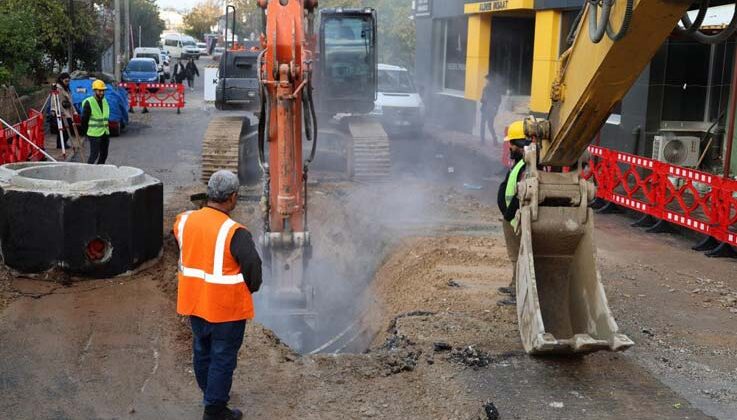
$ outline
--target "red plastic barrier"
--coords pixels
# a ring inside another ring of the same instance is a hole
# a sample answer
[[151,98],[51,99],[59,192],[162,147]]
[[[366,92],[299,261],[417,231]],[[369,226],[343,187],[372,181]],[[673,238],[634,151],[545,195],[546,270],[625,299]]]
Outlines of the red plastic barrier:
[[128,92],[130,108],[137,106],[143,108],[176,108],[179,114],[185,103],[185,89],[183,84],[175,83],[133,83],[125,82],[120,85],[125,88]]
[[137,91],[138,89],[137,84],[133,83],[122,82],[119,87],[123,87],[127,91],[128,95],[129,108],[132,109],[137,106],[139,106],[138,96]]
[[651,159],[594,146],[588,146],[592,157],[584,176],[587,180],[593,178],[597,186],[597,197],[639,212],[713,237],[719,241],[737,245],[737,182],[711,174],[687,168],[680,167]]
[[[12,130],[6,127],[0,130],[0,164],[30,161],[35,161],[43,159],[44,155],[31,145]],[[29,119],[13,126],[15,129],[41,149],[45,148],[44,118],[41,112],[31,109],[29,113]]]

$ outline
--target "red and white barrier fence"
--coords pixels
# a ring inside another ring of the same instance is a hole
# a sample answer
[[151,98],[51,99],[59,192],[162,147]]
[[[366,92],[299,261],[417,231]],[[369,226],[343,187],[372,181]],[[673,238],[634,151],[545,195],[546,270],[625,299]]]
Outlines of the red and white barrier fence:
[[135,107],[146,108],[176,108],[178,115],[185,104],[185,89],[183,84],[175,83],[142,83],[122,82],[120,85],[128,91],[129,106],[131,110]]
[[[31,109],[29,113],[29,118],[13,126],[13,129],[0,126],[0,164],[42,160],[44,156],[39,149],[43,150],[45,145],[44,122],[44,118],[41,112]],[[26,140],[30,140],[36,147],[33,146]],[[21,138],[22,134],[26,139]]]
[[597,197],[615,204],[695,231],[709,236],[720,242],[737,246],[737,181],[692,169],[680,167],[663,162],[596,146],[588,146],[592,158],[584,175],[585,179],[593,179],[597,186]]

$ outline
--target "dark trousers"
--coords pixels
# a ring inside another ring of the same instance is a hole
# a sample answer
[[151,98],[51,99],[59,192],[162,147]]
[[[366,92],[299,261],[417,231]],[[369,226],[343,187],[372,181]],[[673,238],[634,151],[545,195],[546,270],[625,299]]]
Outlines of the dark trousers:
[[195,87],[194,86],[194,77],[190,78],[187,78],[188,86],[191,88]]
[[105,164],[106,160],[108,156],[109,142],[109,136],[95,137],[88,136],[90,147],[90,154],[87,164]]
[[498,106],[491,106],[487,108],[482,108],[481,112],[480,131],[480,135],[481,143],[485,143],[486,130],[487,126],[491,134],[491,138],[494,143],[496,143],[496,134],[494,128],[494,122],[496,115],[498,111]]
[[237,354],[243,342],[246,320],[220,323],[211,323],[199,317],[191,316],[190,321],[193,334],[193,366],[197,382],[204,395],[204,406],[225,407],[227,404],[232,383],[232,376],[237,364]]

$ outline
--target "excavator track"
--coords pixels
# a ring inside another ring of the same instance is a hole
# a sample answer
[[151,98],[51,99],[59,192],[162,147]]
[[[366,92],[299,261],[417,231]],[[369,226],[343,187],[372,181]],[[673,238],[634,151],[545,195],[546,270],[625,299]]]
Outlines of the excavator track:
[[211,175],[218,170],[228,170],[239,175],[239,151],[240,141],[247,117],[241,116],[224,116],[222,117],[214,117],[209,124],[203,140],[202,147],[201,178],[202,182],[207,183]]
[[391,171],[391,156],[389,139],[380,122],[366,118],[354,118],[349,124],[349,130],[351,137],[351,146],[348,152],[348,169],[354,180],[368,182],[383,182],[389,179]]

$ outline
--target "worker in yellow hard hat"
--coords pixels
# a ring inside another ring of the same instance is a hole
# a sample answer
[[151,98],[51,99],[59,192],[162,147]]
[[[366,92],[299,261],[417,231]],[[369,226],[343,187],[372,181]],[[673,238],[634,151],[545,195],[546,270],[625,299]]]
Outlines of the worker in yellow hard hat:
[[[501,184],[498,191],[497,203],[503,217],[503,229],[509,257],[513,265],[513,274],[516,264],[519,250],[520,236],[515,233],[517,223],[516,214],[519,208],[519,201],[516,195],[517,183],[522,179],[525,169],[524,148],[532,143],[531,139],[526,136],[524,130],[524,122],[520,120],[512,123],[508,126],[504,141],[509,146],[510,156],[514,163]],[[510,298],[502,300],[499,304],[515,304],[514,276],[510,287],[503,287],[498,289],[503,293],[509,294]]]
[[104,164],[108,155],[110,130],[109,129],[110,108],[108,102],[105,98],[105,92],[107,88],[104,82],[98,79],[93,81],[92,88],[95,94],[85,99],[82,104],[82,133],[88,138],[90,146],[90,153],[87,164]]

